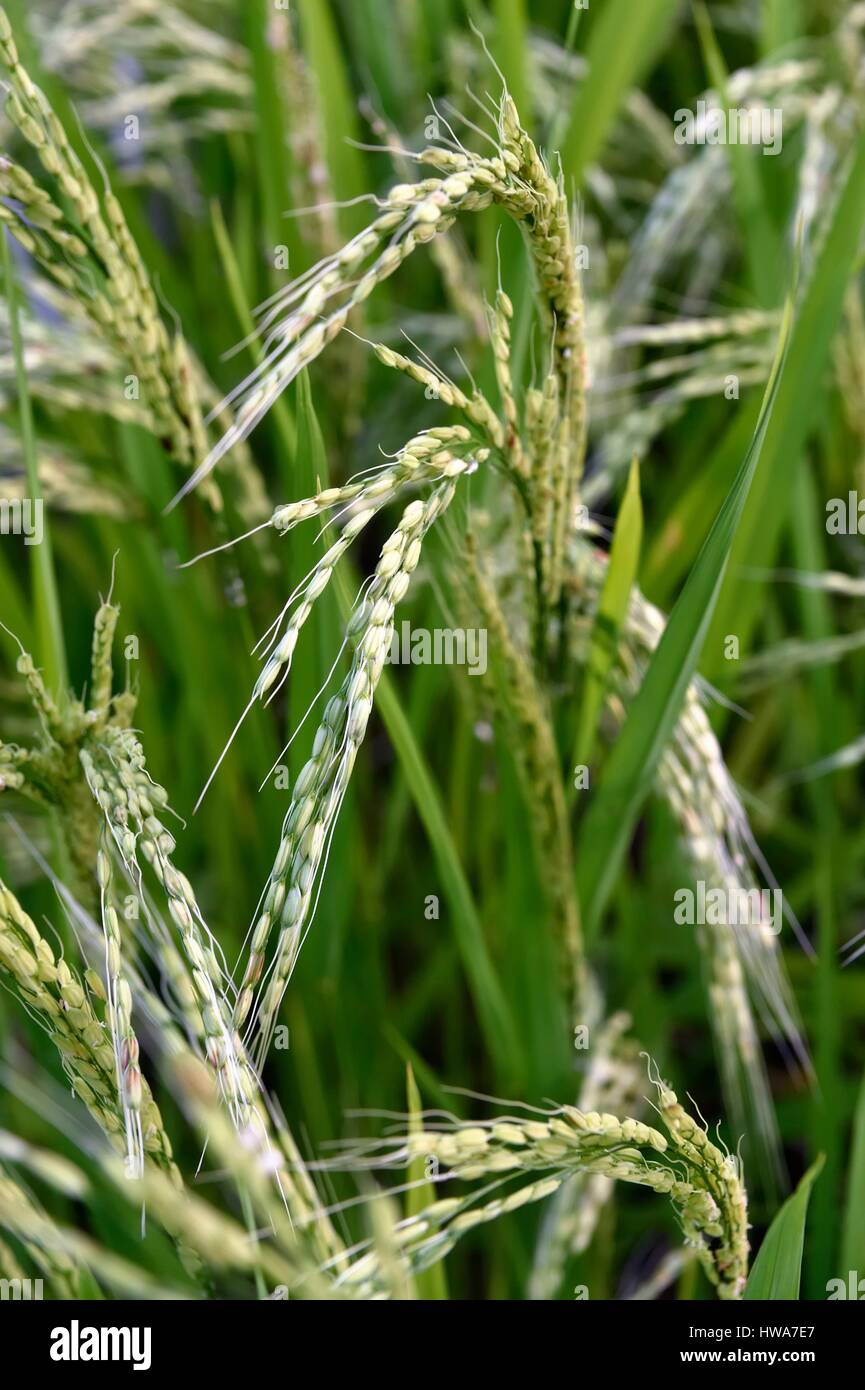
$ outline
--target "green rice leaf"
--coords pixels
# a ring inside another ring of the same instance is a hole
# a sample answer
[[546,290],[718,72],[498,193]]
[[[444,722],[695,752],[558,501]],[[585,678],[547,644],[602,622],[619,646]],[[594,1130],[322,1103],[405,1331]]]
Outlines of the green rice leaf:
[[494,0],[495,30],[495,49],[496,57],[504,73],[510,93],[526,121],[531,122],[531,107],[528,65],[528,24],[525,0]]
[[[761,179],[760,161],[764,159],[763,151],[745,143],[729,140],[726,148],[732,176],[734,198],[743,234],[743,242],[753,288],[761,304],[766,307],[773,307],[778,301],[782,287],[778,239],[769,215]],[[710,79],[726,112],[732,109],[727,95],[728,72],[707,11],[703,4],[697,4],[694,10],[697,30]]]
[[841,1260],[842,1271],[852,1270],[865,1271],[865,1075],[863,1075],[854,1116],[845,1206]]
[[[708,640],[709,653],[720,653],[724,633],[737,632],[743,652],[747,647],[766,600],[764,588],[741,577],[741,570],[758,555],[762,566],[772,566],[792,495],[791,474],[799,464],[802,450],[817,420],[832,340],[841,319],[845,292],[856,265],[865,218],[865,137],[862,133],[852,154],[834,214],[797,313],[784,374],[763,449],[763,461],[753,486],[732,553],[729,569]],[[706,666],[710,677],[719,670],[717,657]]]
[[694,674],[717,600],[733,541],[762,451],[783,371],[792,318],[792,296],[788,296],[776,353],[754,437],[736,478],[691,571],[603,773],[599,788],[593,794],[578,842],[577,875],[587,937],[594,932],[615,881],[640,810],[653,785],[656,769],[680,712],[687,687]]
[[441,799],[423,754],[416,741],[389,673],[384,671],[379,683],[376,701],[396,753],[400,760],[419,815],[424,826],[441,876],[443,892],[450,906],[452,927],[487,1044],[504,1074],[512,1076],[521,1074],[517,1033],[508,1003],[488,950],[483,928],[465,872],[449,829]]
[[628,480],[611,547],[609,561],[593,627],[574,758],[574,763],[589,765],[609,672],[617,646],[618,637],[626,612],[632,588],[637,578],[642,539],[643,521],[640,493],[638,460],[633,458]]
[[744,1296],[748,1300],[798,1300],[799,1295],[805,1228],[811,1189],[823,1166],[822,1155],[808,1170],[793,1193],[785,1202],[776,1215],[764,1239],[751,1271]]
[[[318,82],[321,117],[324,124],[325,151],[335,195],[338,200],[352,200],[368,192],[362,157],[350,141],[358,141],[360,137],[355,100],[333,17],[329,0],[297,0],[305,52]],[[343,231],[349,235],[363,229],[368,214],[362,205],[342,208],[339,221]]]
[[272,7],[268,0],[249,0],[246,9],[246,30],[252,65],[256,120],[255,157],[257,161],[258,179],[267,234],[273,243],[288,243],[289,261],[294,275],[303,269],[302,244],[294,222],[283,219],[290,183],[292,159],[291,148],[285,136],[287,122],[278,67],[279,56],[268,36],[268,27],[272,18]]
[[0,232],[5,291],[7,302],[17,392],[20,434],[26,469],[28,497],[34,507],[43,513],[42,534],[37,543],[29,546],[39,657],[44,666],[48,685],[60,699],[65,698],[68,676],[63,624],[54,570],[51,539],[39,478],[36,440],[19,317],[18,292],[9,246],[9,235],[4,228]]
[[590,70],[578,93],[562,148],[562,162],[566,181],[579,185],[588,165],[600,155],[626,94],[650,68],[655,56],[662,48],[678,6],[678,0],[608,0],[601,8],[590,29],[586,55]]
[[762,6],[761,47],[765,56],[772,55],[779,49],[792,43],[801,38],[804,26],[802,0],[763,0]]

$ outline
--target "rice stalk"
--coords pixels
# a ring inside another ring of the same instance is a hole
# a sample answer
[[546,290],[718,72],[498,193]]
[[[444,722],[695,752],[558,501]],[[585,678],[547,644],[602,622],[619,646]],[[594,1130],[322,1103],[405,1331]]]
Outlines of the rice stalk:
[[529,654],[521,650],[512,636],[494,588],[481,563],[473,536],[468,536],[467,582],[492,644],[493,657],[500,671],[500,679],[493,686],[505,726],[509,728],[530,814],[530,826],[563,957],[563,972],[570,985],[575,1019],[595,1022],[574,884],[573,851],[568,812],[561,776],[555,737],[547,703],[534,678]]
[[460,212],[481,210],[497,203],[525,228],[554,347],[554,358],[576,445],[572,465],[576,479],[582,468],[581,438],[585,408],[585,375],[582,297],[572,249],[570,221],[564,193],[548,171],[532,141],[522,127],[511,98],[504,93],[498,117],[500,153],[490,158],[441,147],[429,147],[416,156],[418,162],[439,168],[445,176],[395,186],[380,204],[380,215],[337,254],[327,257],[287,289],[276,293],[260,311],[259,328],[265,336],[265,358],[225,401],[235,408],[235,421],[182,488],[181,495],[191,490],[236,443],[249,435],[284,389],[345,327],[351,312],[400,267],[417,247],[446,232]]

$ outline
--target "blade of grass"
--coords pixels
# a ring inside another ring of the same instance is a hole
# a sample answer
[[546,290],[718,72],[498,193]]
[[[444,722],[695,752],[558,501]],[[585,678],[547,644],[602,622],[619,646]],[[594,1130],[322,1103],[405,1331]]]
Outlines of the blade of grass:
[[461,955],[487,1044],[503,1075],[517,1079],[522,1071],[516,1029],[487,946],[481,921],[455,845],[450,834],[440,797],[423,754],[415,740],[389,673],[384,672],[377,693],[377,703],[395,751],[402,762],[406,778],[441,874],[443,891],[450,904],[454,936]]
[[[360,138],[355,101],[333,17],[329,0],[297,0],[305,51],[318,83],[321,116],[324,126],[326,159],[336,197],[341,200],[351,200],[367,193],[368,187],[360,152],[348,141]],[[363,206],[341,208],[338,220],[345,235],[353,235],[364,228],[367,214]]]
[[296,277],[305,267],[302,240],[293,221],[283,220],[283,213],[289,202],[290,180],[292,158],[286,135],[287,122],[277,66],[278,51],[269,39],[269,27],[273,20],[271,0],[248,0],[246,11],[246,32],[251,56],[256,119],[255,152],[266,233],[274,245],[284,242],[288,245],[291,273]]
[[[781,267],[778,242],[769,214],[761,181],[759,161],[764,157],[762,151],[742,142],[728,142],[726,147],[733,183],[733,189],[753,290],[762,306],[768,308],[777,304],[782,290]],[[703,3],[696,3],[694,9],[697,30],[709,78],[726,113],[732,106],[727,96],[728,72],[707,11]]]
[[822,1155],[812,1165],[800,1181],[795,1191],[785,1202],[775,1217],[764,1239],[750,1273],[744,1296],[745,1300],[798,1300],[799,1295],[805,1228],[811,1189],[823,1166]]
[[637,578],[642,538],[643,521],[639,479],[639,465],[636,456],[632,461],[627,484],[610,551],[609,561],[593,627],[573,762],[577,765],[589,765],[609,672],[617,646],[619,632],[626,613],[631,591]]
[[762,451],[784,367],[792,316],[792,297],[788,295],[774,361],[755,434],[732,487],[712,527],[673,610],[624,727],[615,744],[581,828],[577,854],[579,891],[587,937],[595,931],[625,854],[639,811],[651,788],[660,757],[673,730],[688,685],[695,672],[729,559],[731,548]]
[[586,51],[589,71],[578,92],[562,147],[562,163],[567,186],[580,185],[587,166],[600,155],[625,95],[649,69],[663,45],[680,0],[608,0],[600,9],[590,29]]
[[661,607],[669,607],[696,558],[705,517],[719,508],[735,476],[739,463],[753,435],[759,412],[759,401],[749,399],[736,410],[734,420],[723,433],[718,445],[704,460],[702,468],[694,472],[687,483],[681,483],[656,532],[641,567],[641,580],[645,592]]
[[1,235],[4,282],[8,308],[18,401],[21,443],[25,461],[29,498],[36,512],[42,512],[42,536],[29,549],[38,642],[38,658],[44,668],[48,685],[60,700],[64,699],[68,684],[68,672],[62,618],[54,571],[51,536],[40,486],[32,406],[28,386],[19,316],[18,290],[9,245],[9,235],[4,228]]
[[504,74],[511,95],[524,120],[530,127],[532,116],[528,64],[528,23],[525,0],[494,0],[495,34],[494,52]]
[[763,461],[753,485],[734,545],[727,576],[707,642],[709,657],[706,673],[710,678],[722,671],[723,636],[732,631],[738,635],[742,652],[746,651],[765,600],[762,585],[741,578],[741,570],[759,554],[761,567],[772,567],[793,492],[791,474],[800,466],[802,450],[817,417],[832,340],[842,314],[845,291],[855,269],[865,217],[865,133],[861,133],[852,155],[845,183],[797,314],[784,374],[763,448]]
[[765,57],[775,54],[779,48],[792,43],[803,34],[803,16],[801,0],[763,0],[762,8],[762,22],[760,35],[762,52]]
[[411,12],[395,14],[389,0],[354,0],[343,12],[351,44],[359,60],[360,70],[369,73],[368,85],[375,94],[375,101],[391,123],[403,127],[412,104],[412,79],[415,75],[406,59],[405,45],[413,48],[413,34],[405,32],[411,27]]
[[[817,967],[814,1039],[817,1086],[809,1129],[812,1155],[825,1155],[825,1171],[813,1199],[813,1217],[809,1234],[805,1297],[822,1297],[837,1254],[842,1197],[845,1112],[841,1094],[842,1014],[839,996],[841,966],[838,956],[838,872],[833,862],[841,828],[838,803],[829,784],[818,778],[801,788],[809,819],[815,829],[810,848],[810,870],[817,894],[815,904]],[[830,663],[804,674],[802,710],[793,734],[804,761],[817,761],[831,750],[832,733],[842,728],[843,707],[836,668]],[[803,572],[820,572],[828,569],[827,540],[815,480],[808,469],[801,469],[797,478],[791,540],[794,568]],[[796,586],[798,624],[805,639],[816,643],[833,638],[834,618],[827,593]]]
[[865,1270],[865,1073],[863,1073],[853,1123],[849,1168],[847,1178],[847,1191],[842,1229],[841,1270]]

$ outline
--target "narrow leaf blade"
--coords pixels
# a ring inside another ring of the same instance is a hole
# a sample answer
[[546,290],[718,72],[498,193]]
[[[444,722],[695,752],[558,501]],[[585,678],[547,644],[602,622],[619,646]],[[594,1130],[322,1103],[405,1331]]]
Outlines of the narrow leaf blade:
[[865,1073],[863,1076],[854,1117],[849,1169],[847,1180],[847,1194],[843,1224],[843,1245],[841,1263],[843,1271],[865,1269]]
[[730,555],[730,551],[760,457],[782,373],[792,318],[792,296],[788,296],[775,358],[753,440],[731,488],[692,569],[663,634],[624,727],[615,744],[583,824],[578,851],[578,882],[587,936],[595,930],[621,864],[639,811],[653,785],[656,769],[677,720],[689,682],[694,675]]
[[823,1166],[823,1157],[820,1156],[802,1178],[796,1190],[785,1202],[776,1215],[762,1243],[749,1277],[744,1296],[746,1300],[798,1300],[799,1295],[805,1228],[811,1189]]
[[607,0],[590,31],[586,54],[590,69],[576,99],[562,149],[562,161],[566,182],[579,184],[587,166],[600,155],[622,102],[628,92],[648,69],[661,46],[678,7],[678,0]]
[[593,627],[574,761],[578,764],[589,764],[609,672],[632,589],[637,577],[642,542],[643,516],[640,495],[638,460],[634,457],[614,534],[606,573]]

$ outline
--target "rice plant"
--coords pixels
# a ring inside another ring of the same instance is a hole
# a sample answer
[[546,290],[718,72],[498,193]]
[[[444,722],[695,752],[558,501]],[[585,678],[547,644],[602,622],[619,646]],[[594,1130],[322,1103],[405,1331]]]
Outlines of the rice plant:
[[663,0],[610,0],[594,14],[560,4],[300,0],[294,4],[37,2],[0,9],[0,66],[6,91],[0,181],[4,289],[0,319],[0,703],[0,1025],[5,1043],[0,1106],[0,1277],[41,1280],[52,1299],[475,1299],[824,1297],[865,1259],[861,1006],[860,642],[863,304],[865,7],[757,4],[685,9]]

